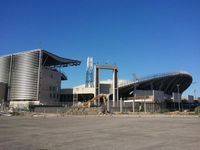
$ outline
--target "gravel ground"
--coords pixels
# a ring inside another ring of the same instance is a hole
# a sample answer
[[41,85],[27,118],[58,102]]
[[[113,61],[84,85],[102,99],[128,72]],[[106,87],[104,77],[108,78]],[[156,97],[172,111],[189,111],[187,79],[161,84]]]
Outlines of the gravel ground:
[[200,149],[200,117],[138,117],[122,116],[80,116],[50,117],[6,117],[0,116],[0,150],[52,150],[57,150],[61,149],[66,150],[81,150],[85,149],[90,150],[116,150],[129,150],[133,149],[138,150],[189,150]]

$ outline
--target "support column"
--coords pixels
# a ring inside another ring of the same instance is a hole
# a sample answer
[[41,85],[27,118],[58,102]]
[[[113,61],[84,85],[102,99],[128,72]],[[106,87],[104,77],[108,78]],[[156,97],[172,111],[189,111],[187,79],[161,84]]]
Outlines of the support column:
[[12,68],[13,62],[13,56],[12,54],[10,60],[9,73],[8,86],[7,99],[7,100],[10,104],[10,96],[11,82],[12,74],[12,70],[13,66]]
[[106,105],[107,109],[107,112],[110,112],[110,106],[109,95],[107,98],[107,107]]
[[[100,82],[99,84],[100,81],[99,68],[98,69],[95,65],[95,86],[94,84],[95,88],[95,94],[94,92],[95,97],[99,95],[100,93]],[[97,103],[98,102],[94,101],[94,104],[97,105]],[[98,100],[99,102],[99,99]]]
[[146,101],[144,101],[144,111],[146,114],[147,110],[146,105]]
[[119,70],[115,69],[113,71],[113,107],[115,107],[115,103],[118,99],[118,71]]
[[121,102],[123,102],[121,97],[120,102],[120,113],[124,112],[123,111],[123,103]]
[[39,102],[40,98],[40,79],[41,75],[42,63],[42,57],[43,53],[41,49],[39,52],[39,56],[38,69],[38,75],[37,88],[37,99]]

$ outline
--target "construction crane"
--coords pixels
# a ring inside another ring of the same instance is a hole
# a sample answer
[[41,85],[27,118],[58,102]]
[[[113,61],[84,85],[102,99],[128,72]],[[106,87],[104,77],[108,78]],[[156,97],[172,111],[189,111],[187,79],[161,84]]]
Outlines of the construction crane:
[[133,73],[132,74],[134,78],[134,81],[137,82],[140,80],[136,75],[137,74]]
[[99,95],[95,97],[94,97],[86,102],[82,104],[84,105],[81,106],[86,107],[84,106],[89,107],[90,107],[91,102],[93,102],[101,98],[103,98],[104,105],[106,105],[106,98],[104,94],[101,94]]

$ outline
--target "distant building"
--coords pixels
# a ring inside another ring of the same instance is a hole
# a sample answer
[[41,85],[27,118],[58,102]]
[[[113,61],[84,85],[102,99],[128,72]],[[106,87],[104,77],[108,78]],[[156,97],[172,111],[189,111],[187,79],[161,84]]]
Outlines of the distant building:
[[[126,100],[127,100],[128,97],[132,97],[135,96],[139,98],[135,101],[139,101],[143,102],[144,100],[143,96],[144,97],[149,97],[145,99],[147,100],[145,101],[153,102],[158,101],[156,102],[161,102],[165,100],[169,100],[171,99],[175,102],[179,102],[180,99],[183,92],[184,91],[189,87],[192,82],[192,75],[187,72],[180,71],[178,72],[174,72],[158,74],[153,75],[142,78],[138,81],[119,80],[118,83],[119,95],[118,99],[122,98]],[[85,88],[85,85],[81,85],[70,89],[62,89],[61,92],[61,100],[64,101],[85,101],[93,97],[94,95],[95,89],[93,88]],[[112,99],[112,80],[107,80],[109,81],[101,81],[100,84],[100,93],[103,93],[109,96],[110,99]]]
[[198,101],[200,104],[200,97],[198,97]]
[[193,103],[194,101],[194,96],[190,95],[188,95],[188,102]]

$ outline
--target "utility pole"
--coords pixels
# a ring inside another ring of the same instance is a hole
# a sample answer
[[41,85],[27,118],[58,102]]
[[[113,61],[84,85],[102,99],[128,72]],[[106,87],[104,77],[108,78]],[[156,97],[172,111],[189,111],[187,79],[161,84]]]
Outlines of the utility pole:
[[140,80],[136,75],[135,73],[131,74],[133,75],[134,81],[134,96],[136,99],[136,87],[138,86],[137,82]]
[[180,99],[179,92],[179,88],[180,84],[177,84],[178,94],[178,100],[179,112],[180,110]]
[[135,99],[137,95],[136,94],[136,90],[138,89],[136,89],[138,85],[137,84],[136,82],[134,85],[134,97]]
[[196,89],[194,89],[194,100],[197,100],[196,95]]

